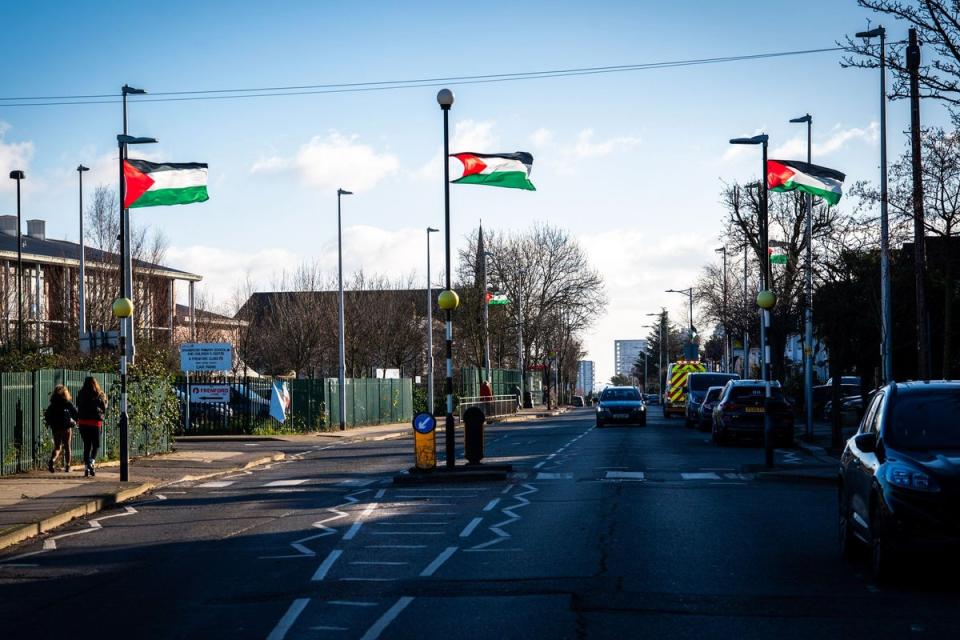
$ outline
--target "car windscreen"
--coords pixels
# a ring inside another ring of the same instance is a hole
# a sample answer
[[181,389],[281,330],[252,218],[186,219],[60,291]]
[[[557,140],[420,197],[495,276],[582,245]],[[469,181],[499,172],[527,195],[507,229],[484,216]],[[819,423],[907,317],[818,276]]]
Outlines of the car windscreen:
[[960,448],[960,389],[933,389],[907,393],[899,393],[895,398],[889,426],[885,430],[886,437],[891,446],[917,450],[946,449]]
[[713,386],[723,386],[732,376],[725,374],[692,374],[688,376],[688,380],[691,390],[696,391],[704,391]]
[[720,396],[723,389],[717,388],[709,390],[705,398],[705,402],[709,402],[717,400]]
[[640,401],[641,399],[639,392],[635,389],[607,389],[602,392],[601,401]]

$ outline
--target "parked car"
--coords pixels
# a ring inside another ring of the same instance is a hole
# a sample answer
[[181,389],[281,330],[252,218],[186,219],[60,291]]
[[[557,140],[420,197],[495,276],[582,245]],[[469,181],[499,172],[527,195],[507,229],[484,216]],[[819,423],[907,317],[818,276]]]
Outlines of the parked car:
[[[848,396],[841,399],[841,414],[844,418],[844,421],[851,419],[856,423],[862,418],[863,412],[863,399],[861,395],[856,395]],[[833,403],[829,399],[824,406],[823,413],[823,419],[828,422],[832,420],[833,410]]]
[[839,510],[839,529],[841,550],[846,557],[861,543],[869,546],[872,572],[879,579],[888,578],[904,555],[919,551],[940,554],[960,554],[960,381],[892,383],[872,394],[857,433],[847,441],[840,465]]
[[660,405],[660,399],[658,394],[649,393],[644,395],[644,399],[645,403],[649,406]]
[[611,423],[635,424],[641,426],[646,426],[646,407],[642,395],[637,387],[629,386],[613,386],[606,388],[601,392],[597,412],[597,427],[602,427]]
[[[203,424],[214,424],[227,425],[234,415],[234,411],[230,405],[222,403],[190,402],[190,420],[192,425]],[[179,404],[182,425],[186,423],[186,396],[184,390],[179,387],[174,387],[173,390]]]
[[794,418],[792,410],[786,400],[781,386],[778,381],[771,382],[771,397],[768,402],[765,397],[765,384],[763,380],[732,380],[725,386],[719,402],[715,405],[712,418],[712,439],[715,444],[722,445],[733,439],[763,439],[766,413],[770,414],[775,442],[782,446],[792,445],[794,441]]
[[713,386],[708,389],[703,401],[698,409],[696,425],[699,430],[709,430],[712,420],[713,409],[719,401],[724,388],[723,386]]
[[689,427],[698,425],[700,420],[700,409],[709,388],[715,386],[723,386],[730,380],[740,380],[740,375],[731,373],[703,372],[701,373],[690,373],[687,377],[685,388],[686,401],[685,416],[685,425]]
[[584,397],[576,395],[571,397],[571,405],[574,407],[585,407]]
[[[822,415],[826,403],[832,399],[832,384],[830,385],[818,385],[813,387],[813,407],[815,415]],[[861,388],[859,382],[855,384],[841,384],[841,397],[847,397],[861,394]]]

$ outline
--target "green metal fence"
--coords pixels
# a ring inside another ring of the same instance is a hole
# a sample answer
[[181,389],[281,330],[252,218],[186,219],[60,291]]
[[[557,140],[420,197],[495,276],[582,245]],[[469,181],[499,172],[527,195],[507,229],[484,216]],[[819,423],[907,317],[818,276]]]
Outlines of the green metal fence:
[[[345,420],[346,426],[385,424],[411,421],[413,414],[412,381],[406,377],[401,379],[346,379],[345,384]],[[329,424],[334,426],[339,424],[339,384],[337,379],[331,378],[324,381],[324,387]]]
[[[43,415],[53,388],[63,383],[75,397],[87,376],[94,376],[112,399],[118,397],[119,375],[60,369],[51,369],[28,372],[14,372],[0,373],[0,474],[8,474],[44,467],[52,445],[52,433],[44,422]],[[149,428],[131,429],[130,451],[134,456],[169,449],[169,443],[164,434],[150,434]],[[105,459],[116,451],[119,435],[117,430],[119,403],[112,400],[105,423],[98,458]],[[83,447],[79,434],[75,433],[71,445],[73,461],[80,465]],[[134,379],[130,383],[130,393],[137,393],[138,382]]]
[[[492,368],[490,372],[492,391],[493,395],[507,395],[515,393],[515,388],[520,386],[520,370]],[[472,367],[464,367],[461,372],[461,396],[468,397],[475,397],[480,395],[480,387],[483,370]]]

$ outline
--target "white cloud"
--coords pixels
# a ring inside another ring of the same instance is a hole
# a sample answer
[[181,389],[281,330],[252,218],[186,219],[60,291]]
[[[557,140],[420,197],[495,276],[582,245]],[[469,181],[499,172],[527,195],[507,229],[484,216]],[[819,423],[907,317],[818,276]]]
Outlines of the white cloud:
[[214,304],[222,304],[228,302],[235,289],[248,274],[257,288],[264,291],[275,275],[285,271],[292,271],[301,261],[300,257],[285,249],[279,248],[266,248],[255,250],[226,249],[201,245],[194,245],[185,247],[172,246],[168,250],[164,262],[173,268],[190,272],[203,276],[202,288]]
[[326,137],[316,136],[302,146],[291,159],[274,155],[257,161],[251,166],[250,173],[267,173],[294,170],[306,184],[323,188],[343,188],[358,192],[371,189],[382,180],[398,171],[399,161],[396,156],[388,153],[379,153],[370,146],[358,143],[356,135],[348,136],[332,130]]
[[529,137],[531,144],[536,147],[542,147],[548,145],[554,141],[555,135],[555,131],[541,127],[532,133]]
[[594,130],[590,127],[579,132],[576,142],[573,148],[573,154],[580,158],[592,158],[605,156],[617,151],[625,150],[639,145],[641,141],[640,137],[630,136],[622,136],[610,138],[601,142],[594,142]]
[[8,123],[0,120],[0,170],[0,174],[4,179],[0,181],[0,191],[13,191],[16,187],[15,181],[6,179],[11,170],[23,170],[29,179],[30,175],[29,169],[34,153],[34,145],[32,141],[18,142],[6,142],[5,136],[12,126]]
[[[826,139],[820,142],[814,142],[812,146],[812,152],[815,162],[817,157],[831,154],[839,150],[849,142],[862,141],[872,144],[877,142],[879,138],[879,123],[874,121],[865,128],[848,128],[844,129],[837,125]],[[806,158],[807,140],[805,135],[797,135],[771,151],[771,157],[790,159]]]
[[[482,153],[494,153],[503,151],[499,146],[499,140],[493,133],[495,121],[477,121],[468,119],[456,122],[450,144],[450,153],[456,153],[468,151]],[[424,165],[412,174],[415,179],[426,181],[439,179],[442,183],[442,149]],[[451,160],[451,176],[461,169],[458,161]]]

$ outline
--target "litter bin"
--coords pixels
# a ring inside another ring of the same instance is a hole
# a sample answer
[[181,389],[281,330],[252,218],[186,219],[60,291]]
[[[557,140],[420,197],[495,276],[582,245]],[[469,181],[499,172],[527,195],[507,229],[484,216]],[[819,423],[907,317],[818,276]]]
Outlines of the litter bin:
[[475,406],[467,408],[463,415],[464,429],[464,444],[465,456],[469,464],[479,464],[484,456],[484,428],[485,416],[483,411],[478,407]]
[[531,391],[525,391],[523,395],[523,407],[528,409],[533,407],[533,399],[532,401],[533,396]]

